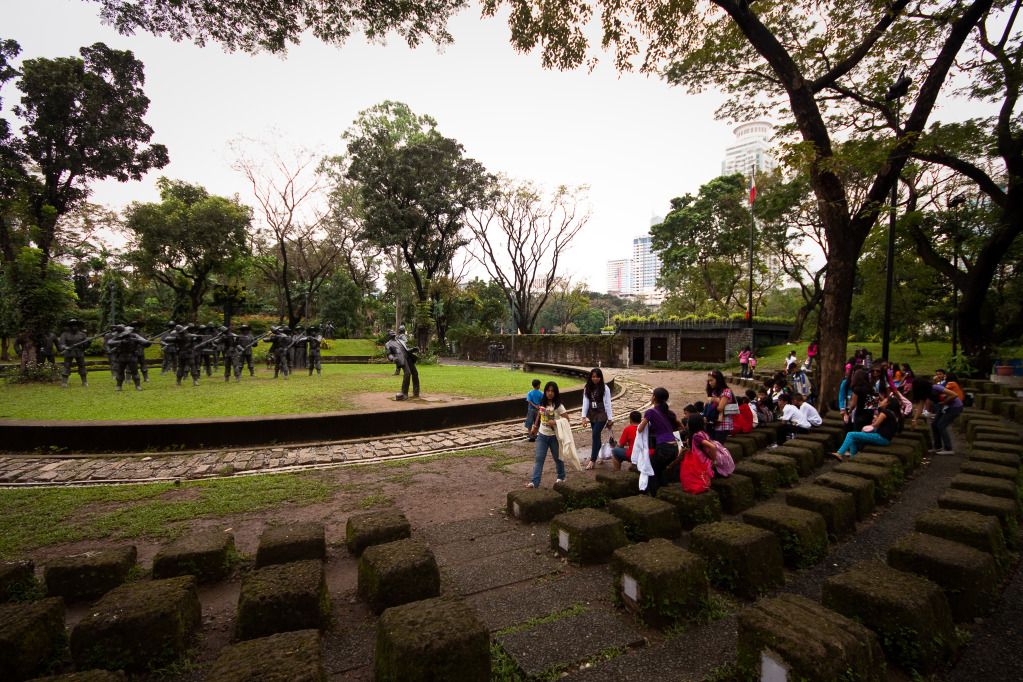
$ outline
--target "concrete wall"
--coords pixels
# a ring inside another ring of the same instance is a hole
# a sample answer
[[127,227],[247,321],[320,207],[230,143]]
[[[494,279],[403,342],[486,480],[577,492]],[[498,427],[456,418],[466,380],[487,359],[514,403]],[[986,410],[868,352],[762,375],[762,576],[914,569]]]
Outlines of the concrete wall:
[[[620,335],[533,335],[490,335],[469,338],[460,343],[456,349],[456,356],[461,359],[519,363],[530,361],[579,366],[625,367],[628,360],[627,339]],[[492,355],[489,348],[491,344],[503,345],[505,350],[496,356]]]

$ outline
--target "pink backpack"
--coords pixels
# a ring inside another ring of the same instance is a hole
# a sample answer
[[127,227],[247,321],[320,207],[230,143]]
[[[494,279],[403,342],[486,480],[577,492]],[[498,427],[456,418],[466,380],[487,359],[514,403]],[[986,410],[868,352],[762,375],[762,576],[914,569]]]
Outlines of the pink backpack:
[[715,440],[711,440],[717,451],[717,456],[714,462],[714,468],[717,474],[722,477],[728,477],[734,473],[735,469],[735,465],[734,460],[729,450],[721,443]]

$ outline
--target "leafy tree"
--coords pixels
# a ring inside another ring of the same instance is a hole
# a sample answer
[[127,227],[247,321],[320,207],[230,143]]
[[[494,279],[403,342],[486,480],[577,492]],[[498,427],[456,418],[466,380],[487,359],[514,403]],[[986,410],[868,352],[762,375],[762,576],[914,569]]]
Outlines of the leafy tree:
[[247,233],[251,220],[251,210],[232,199],[211,195],[202,186],[161,178],[158,182],[161,198],[161,203],[134,203],[126,211],[126,227],[132,238],[131,259],[141,272],[170,288],[181,298],[187,299],[189,319],[196,322],[199,308],[210,286],[212,275],[226,271],[234,260],[247,254]]
[[75,303],[75,293],[68,270],[57,263],[43,270],[40,264],[43,259],[42,250],[32,247],[21,248],[13,261],[5,264],[5,295],[11,296],[16,313],[14,326],[24,341],[25,348],[21,360],[23,369],[26,364],[35,362],[36,352],[34,337],[37,330],[47,330],[55,328]]
[[435,121],[427,116],[417,116],[403,103],[385,102],[361,113],[345,137],[348,141],[348,156],[345,160],[347,178],[359,184],[365,218],[364,233],[366,239],[380,248],[397,251],[414,283],[417,297],[416,334],[418,346],[427,348],[433,323],[430,287],[434,278],[449,274],[452,255],[467,242],[461,231],[466,214],[480,204],[490,183],[490,177],[481,164],[463,155],[463,147],[455,140],[444,137],[436,130]]
[[324,284],[319,293],[319,317],[324,322],[329,321],[334,324],[337,337],[341,338],[361,336],[365,329],[366,319],[364,315],[366,292],[348,276],[343,269],[334,273]]

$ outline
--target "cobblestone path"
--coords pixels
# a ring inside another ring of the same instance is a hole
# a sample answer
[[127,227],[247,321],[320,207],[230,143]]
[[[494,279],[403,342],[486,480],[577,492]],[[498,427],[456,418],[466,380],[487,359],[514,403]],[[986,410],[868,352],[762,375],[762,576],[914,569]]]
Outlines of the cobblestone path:
[[[231,449],[227,448],[168,454],[143,453],[75,456],[62,455],[16,454],[0,456],[0,486],[76,485],[212,478],[222,476],[363,464],[388,459],[414,457],[473,448],[519,440],[524,436],[522,418],[513,421],[501,422],[426,433],[402,434],[380,438]],[[623,390],[615,399],[616,412],[619,416],[648,403],[650,387],[620,375],[615,379]]]

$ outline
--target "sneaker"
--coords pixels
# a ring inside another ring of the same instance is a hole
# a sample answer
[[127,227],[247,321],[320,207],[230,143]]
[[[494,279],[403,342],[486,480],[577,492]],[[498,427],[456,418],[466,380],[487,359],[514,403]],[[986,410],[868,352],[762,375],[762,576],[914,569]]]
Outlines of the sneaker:
[[532,482],[528,482],[525,486],[525,488],[529,489],[533,489],[536,487]]
[[934,416],[932,413],[924,409],[921,413],[921,417],[925,418],[923,419],[928,419]]
[[953,455],[956,453],[952,450],[948,449],[940,449],[942,450],[937,450],[935,454],[938,455]]
[[556,479],[555,484],[556,485],[562,484],[564,483],[564,479]]

